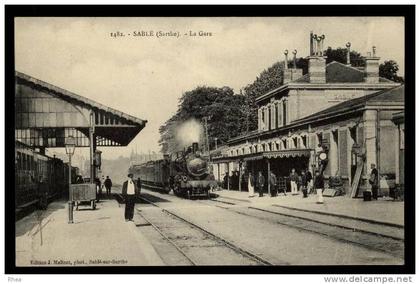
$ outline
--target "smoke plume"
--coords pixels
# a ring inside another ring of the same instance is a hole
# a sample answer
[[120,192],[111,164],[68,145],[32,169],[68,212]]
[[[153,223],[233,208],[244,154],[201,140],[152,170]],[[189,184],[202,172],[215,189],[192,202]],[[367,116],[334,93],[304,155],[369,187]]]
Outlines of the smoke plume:
[[190,146],[192,143],[196,142],[200,142],[200,136],[202,135],[203,131],[203,127],[201,123],[195,119],[191,119],[184,122],[177,127],[176,132],[176,141],[179,147],[181,148]]

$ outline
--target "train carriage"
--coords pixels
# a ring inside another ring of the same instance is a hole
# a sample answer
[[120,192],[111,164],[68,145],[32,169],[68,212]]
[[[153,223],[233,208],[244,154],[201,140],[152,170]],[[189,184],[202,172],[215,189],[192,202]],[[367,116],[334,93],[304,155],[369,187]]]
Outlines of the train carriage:
[[38,198],[38,191],[37,193],[38,186],[36,181],[36,177],[38,174],[38,163],[33,153],[33,149],[30,147],[16,140],[15,147],[15,206],[17,207],[29,203],[34,200]]
[[[62,196],[63,193],[68,192],[68,165],[58,158],[52,157],[36,152],[34,148],[19,141],[15,141],[15,207],[17,211],[21,210],[32,205],[35,205],[41,208],[46,208],[48,202],[55,198]],[[72,167],[72,183],[76,176],[77,168]]]
[[169,167],[166,160],[157,160],[155,161],[150,161],[146,163],[138,165],[134,165],[130,167],[129,172],[133,174],[133,179],[137,180],[139,177],[142,182],[142,186],[153,189],[158,190],[164,193],[170,193],[169,182]]

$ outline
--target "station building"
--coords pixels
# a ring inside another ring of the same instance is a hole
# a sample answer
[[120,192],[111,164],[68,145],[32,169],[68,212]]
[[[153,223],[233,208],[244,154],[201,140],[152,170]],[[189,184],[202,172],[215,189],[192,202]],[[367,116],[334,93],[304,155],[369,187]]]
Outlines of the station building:
[[[359,165],[361,169],[360,178],[360,187],[366,187],[371,164],[375,164],[382,178],[381,183],[382,193],[386,195],[395,181],[396,168],[395,163],[396,156],[394,144],[397,126],[392,122],[393,115],[404,110],[404,86],[379,76],[379,59],[375,47],[364,58],[366,64],[363,70],[350,65],[350,45],[348,45],[347,65],[333,61],[327,65],[322,47],[323,41],[313,43],[311,34],[310,56],[308,58],[308,74],[302,75],[302,69],[284,67],[283,74],[284,81],[281,86],[257,98],[258,112],[258,129],[245,135],[231,139],[223,150],[213,158],[213,168],[215,177],[221,181],[226,174],[238,171],[240,176],[262,171],[266,178],[270,169],[278,176],[288,176],[293,167],[299,172],[303,169],[315,170],[318,166],[316,161],[320,146],[325,146],[328,150],[328,161],[324,173],[325,178],[332,176],[342,177],[347,195],[352,195],[352,185]],[[266,191],[270,190],[268,184]]]
[[394,134],[395,138],[395,168],[396,166],[395,172],[396,176],[395,181],[397,186],[404,192],[404,172],[405,166],[404,168],[405,146],[404,140],[405,134],[405,117],[404,112],[399,112],[393,114],[392,120],[397,127]]

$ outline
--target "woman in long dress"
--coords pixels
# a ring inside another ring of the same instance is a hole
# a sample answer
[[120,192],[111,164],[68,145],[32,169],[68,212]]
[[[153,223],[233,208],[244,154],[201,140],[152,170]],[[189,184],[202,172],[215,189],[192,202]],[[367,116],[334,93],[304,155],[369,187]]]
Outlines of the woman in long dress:
[[253,177],[251,173],[249,173],[248,178],[248,187],[249,197],[254,197],[254,181]]

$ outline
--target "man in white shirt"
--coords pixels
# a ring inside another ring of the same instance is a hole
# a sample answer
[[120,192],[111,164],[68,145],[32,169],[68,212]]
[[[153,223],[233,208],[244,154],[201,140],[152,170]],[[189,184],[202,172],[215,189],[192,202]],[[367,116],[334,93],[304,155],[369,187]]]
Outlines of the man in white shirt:
[[133,180],[133,174],[129,173],[131,174],[128,174],[128,180],[123,183],[122,194],[125,200],[125,221],[133,221],[135,201],[137,192],[138,194],[138,189],[136,184]]

